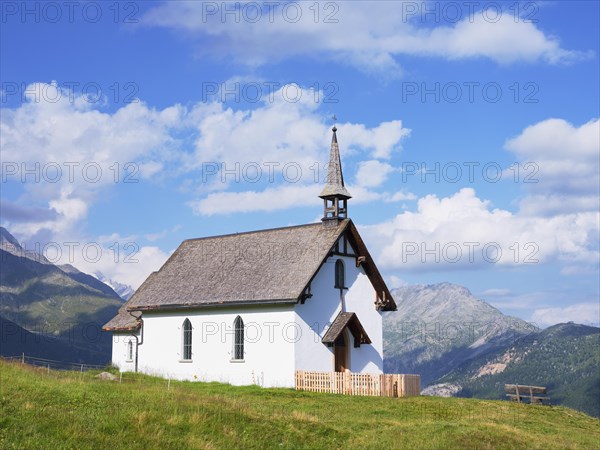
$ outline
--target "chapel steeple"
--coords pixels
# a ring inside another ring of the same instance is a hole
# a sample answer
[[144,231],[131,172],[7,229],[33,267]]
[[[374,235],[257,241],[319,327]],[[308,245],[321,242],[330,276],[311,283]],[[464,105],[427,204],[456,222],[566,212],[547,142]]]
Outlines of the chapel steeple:
[[330,152],[326,185],[319,196],[324,200],[324,215],[322,219],[325,225],[332,224],[337,225],[338,221],[347,218],[347,201],[351,196],[344,185],[339,148],[336,133],[338,129],[334,126],[332,129],[333,133]]

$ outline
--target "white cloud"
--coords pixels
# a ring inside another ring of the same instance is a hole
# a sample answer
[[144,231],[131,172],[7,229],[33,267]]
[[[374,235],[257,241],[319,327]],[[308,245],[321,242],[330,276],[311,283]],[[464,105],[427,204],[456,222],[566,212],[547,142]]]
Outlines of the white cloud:
[[[207,216],[237,213],[261,212],[269,212],[283,210],[295,207],[310,206],[319,207],[318,196],[324,186],[315,183],[311,184],[281,184],[258,191],[230,191],[209,193],[206,197],[188,203],[196,214]],[[387,202],[395,202],[414,198],[414,194],[410,193],[398,192],[393,194],[386,192],[376,192],[363,187],[349,185],[348,189],[352,196],[352,205],[376,201]]]
[[[95,183],[112,182],[113,178],[105,175],[112,174],[108,166],[116,162],[137,161],[140,156],[165,156],[159,153],[169,147],[169,128],[175,126],[183,111],[179,106],[160,111],[149,108],[142,102],[128,104],[112,114],[100,112],[94,105],[81,100],[83,97],[76,95],[72,101],[68,98],[73,95],[69,90],[59,88],[62,93],[58,101],[52,102],[45,98],[33,98],[31,93],[24,104],[14,109],[2,108],[2,157],[4,161],[14,161],[36,163],[59,163],[65,172],[63,179],[68,177],[68,167],[62,164],[70,161],[81,165],[74,166],[75,180],[82,180],[82,164],[93,163],[100,165],[105,176]],[[27,91],[35,91],[35,86],[50,86],[43,83],[35,83],[27,87]],[[95,179],[96,175],[90,166],[88,178]]]
[[292,185],[273,187],[260,191],[226,192],[211,193],[207,197],[189,203],[195,213],[208,216],[219,214],[225,214],[251,212],[263,211],[268,212],[291,208],[291,206],[302,206],[317,205],[316,200],[321,187],[316,184],[310,185]]
[[[298,102],[285,101],[281,88],[274,96],[274,101],[266,101],[258,108],[251,110],[216,109],[201,119],[197,125],[198,137],[195,142],[195,152],[189,165],[204,169],[204,184],[197,194],[202,198],[189,202],[195,213],[203,215],[228,214],[236,212],[275,211],[297,206],[313,206],[325,177],[331,132],[329,126],[324,125],[312,89],[303,89]],[[342,158],[347,159],[349,155],[359,159],[366,154],[372,158],[388,158],[401,149],[401,141],[411,133],[399,120],[392,120],[368,129],[364,124],[338,123],[338,140],[342,149]],[[358,185],[349,186],[354,204],[379,199],[386,201],[398,201],[411,198],[411,193],[381,193],[370,190],[375,184],[363,185],[367,171],[377,165],[385,176],[393,169],[389,164],[374,160],[359,167]],[[257,187],[250,190],[232,190],[241,185]],[[347,180],[350,165],[344,165]]]
[[[421,14],[411,15],[407,13],[406,5],[423,9],[439,8],[440,4],[417,3],[413,2],[358,1],[338,3],[333,2],[315,21],[315,8],[303,3],[296,3],[303,13],[298,20],[290,20],[294,14],[283,4],[278,4],[271,17],[268,9],[263,10],[261,18],[255,23],[247,19],[247,2],[240,2],[240,16],[237,20],[233,14],[221,15],[226,8],[233,9],[233,2],[215,3],[216,13],[207,12],[207,2],[179,2],[160,5],[150,10],[142,20],[145,25],[167,27],[184,33],[189,36],[198,36],[204,39],[200,52],[221,58],[232,57],[238,62],[252,66],[263,65],[298,56],[324,56],[336,61],[352,65],[364,71],[384,73],[388,76],[398,75],[401,71],[397,58],[402,55],[438,57],[446,59],[487,58],[501,64],[523,61],[543,61],[553,64],[567,62],[584,57],[585,53],[563,49],[557,39],[547,35],[534,24],[525,20],[516,20],[506,7],[497,21],[494,12],[477,10],[472,16],[466,6],[461,13],[463,18],[444,25],[431,26],[424,22]],[[445,16],[440,13],[435,23],[444,23]],[[248,47],[254,48],[252,52],[247,51]],[[318,9],[325,8],[321,2]]]
[[550,218],[522,216],[497,208],[492,209],[490,201],[479,199],[473,189],[465,188],[450,197],[440,198],[434,195],[428,195],[419,199],[416,212],[405,211],[389,221],[373,226],[363,227],[370,243],[380,254],[378,260],[383,267],[393,268],[429,270],[502,265],[521,265],[542,263],[557,259],[569,264],[593,264],[598,258],[596,239],[599,229],[599,212],[587,212],[563,215]]
[[[195,104],[187,108],[176,105],[160,110],[150,109],[143,102],[129,104],[112,113],[102,112],[67,90],[51,85],[38,83],[28,87],[27,92],[43,91],[49,87],[61,90],[60,101],[52,102],[43,97],[30,98],[18,108],[2,110],[1,132],[3,137],[1,145],[3,163],[13,164],[17,172],[7,180],[22,181],[22,167],[37,167],[42,179],[27,178],[24,183],[26,191],[20,201],[43,203],[58,213],[58,218],[52,222],[45,221],[23,227],[20,231],[24,233],[50,227],[63,228],[59,223],[76,222],[85,218],[98,193],[123,181],[128,170],[133,181],[162,177],[203,169],[208,165],[218,165],[218,173],[194,176],[202,191],[226,189],[234,181],[247,183],[257,165],[263,171],[258,182],[277,183],[290,180],[304,184],[320,184],[324,177],[331,131],[318,111],[319,105],[312,90],[297,87],[300,99],[296,102],[286,101],[282,89],[254,109],[235,111],[219,103]],[[374,156],[388,157],[400,147],[400,142],[409,132],[398,119],[369,128],[361,124],[342,123],[338,126],[341,144],[355,153],[367,152]],[[60,171],[56,182],[48,182],[56,170]],[[296,180],[296,170],[300,170],[300,178]]]
[[[266,101],[259,107],[253,110],[216,109],[198,121],[197,128],[198,137],[195,143],[195,152],[190,165],[201,168],[217,164],[221,167],[234,173],[228,176],[225,171],[220,171],[221,176],[210,175],[207,180],[212,183],[214,188],[222,189],[229,184],[221,181],[247,181],[254,176],[254,168],[257,164],[263,173],[261,180],[280,181],[284,178],[296,180],[293,166],[301,168],[301,182],[321,183],[325,174],[324,165],[327,161],[331,132],[329,126],[325,125],[311,89],[301,90],[301,100],[294,103],[285,101],[281,93],[284,87],[275,94],[275,102]],[[400,119],[382,123],[370,129],[361,124],[343,123],[338,125],[338,136],[344,160],[351,153],[369,153],[372,157],[389,158],[393,152],[400,150],[402,141],[411,131],[404,128]],[[277,174],[276,180],[270,180],[271,173]],[[284,170],[292,170],[289,174],[285,175]],[[240,175],[236,180],[235,173]],[[246,170],[251,171],[245,175]]]
[[402,140],[410,135],[411,129],[403,128],[401,120],[393,120],[395,121],[383,122],[377,127],[370,129],[361,124],[351,124],[339,126],[340,134],[344,136],[346,144],[349,149],[359,148],[370,149],[374,158],[385,159],[390,158],[393,152],[401,150],[401,144]]
[[394,170],[392,166],[386,163],[383,163],[377,160],[370,160],[360,162],[356,176],[356,181],[360,186],[367,187],[379,187],[386,181],[388,177]]
[[152,271],[158,270],[170,255],[157,247],[141,245],[141,238],[136,235],[124,236],[114,233],[94,238],[87,237],[75,227],[71,226],[36,238],[21,237],[21,233],[15,233],[26,249],[30,249],[44,254],[51,263],[59,265],[69,264],[86,273],[91,274],[99,272],[110,278],[137,288]]
[[541,326],[548,326],[560,323],[565,323],[571,321],[576,323],[596,326],[600,326],[600,303],[596,302],[584,302],[562,307],[539,308],[534,311],[531,317],[531,321]]
[[487,291],[481,294],[484,299],[495,307],[502,310],[531,311],[537,307],[543,306],[545,307],[550,304],[565,304],[572,300],[571,294],[566,294],[562,291],[551,290],[539,291],[528,291],[521,293],[516,293],[508,289],[491,289],[491,293],[486,294]]
[[[140,246],[134,241],[123,241],[107,245],[96,242],[86,242],[80,240],[81,244],[73,253],[73,257],[69,258],[65,253],[61,259],[61,263],[69,263],[86,273],[92,273],[100,272],[109,278],[131,286],[135,289],[147,278],[150,273],[159,269],[170,255],[155,246]],[[87,253],[79,250],[88,244]]]
[[[127,242],[116,234],[94,238],[85,233],[86,220],[96,201],[107,190],[126,187],[123,181],[127,171],[134,181],[145,182],[149,179],[172,178],[186,173],[192,180],[187,191],[197,197],[189,203],[195,213],[206,215],[284,209],[296,205],[314,205],[324,177],[331,133],[320,112],[314,91],[297,87],[300,100],[295,102],[286,101],[282,89],[252,109],[234,110],[218,103],[199,103],[185,107],[174,105],[161,110],[150,108],[142,102],[129,104],[111,113],[101,111],[101,107],[55,85],[39,83],[28,87],[28,93],[53,89],[61,93],[59,101],[53,102],[42,96],[28,98],[25,103],[14,109],[1,109],[1,162],[13,164],[18,171],[7,179],[23,186],[23,191],[15,203],[32,205],[36,213],[25,214],[21,209],[8,207],[9,216],[3,216],[3,224],[22,239],[43,242],[95,242],[102,247],[102,258],[92,263],[84,257],[62,259],[60,263],[70,263],[86,271],[99,271],[116,280],[137,286],[151,270],[156,270],[168,256],[154,246],[143,247],[136,236],[127,237]],[[369,128],[361,124],[340,123],[338,134],[345,157],[389,157],[400,148],[400,142],[409,132],[398,119]],[[112,258],[114,241],[133,244],[140,261],[132,265]],[[357,186],[355,190],[356,202],[378,199],[393,200],[391,194],[373,192]],[[202,180],[201,172],[205,163],[217,163],[220,169],[233,170],[234,174],[223,177],[221,172]],[[254,184],[243,177],[251,175],[244,168],[258,163],[264,172],[259,183]],[[40,166],[41,180],[30,176],[22,182],[20,171],[24,165],[28,168]],[[55,183],[47,180],[54,172],[43,172],[49,167],[63,171]],[[257,188],[253,191],[237,192],[228,189],[239,188],[240,183]],[[164,232],[146,235],[144,239],[152,241],[164,237]],[[273,165],[276,176],[270,180],[269,164]],[[404,198],[411,194],[397,193],[395,198]],[[295,168],[301,169],[300,178],[296,180]],[[292,164],[291,171],[285,171],[285,164]],[[87,163],[90,170],[83,171]]]
[[481,293],[482,296],[499,297],[497,296],[503,297],[508,295],[512,292],[508,289],[504,288],[490,288]]
[[521,213],[529,215],[555,215],[562,212],[598,211],[600,178],[600,120],[594,119],[578,127],[562,119],[549,119],[537,123],[524,129],[519,135],[507,141],[505,147],[519,158],[521,172],[520,177],[524,182],[526,174],[532,175],[533,183],[523,183],[528,195],[521,200],[520,205]]
[[416,195],[410,192],[398,191],[391,195],[389,199],[384,201],[395,202],[397,202],[407,200],[416,200]]
[[473,189],[465,188],[451,196],[440,198],[435,195],[427,195],[419,199],[415,211],[404,211],[393,219],[374,226],[365,227],[369,242],[380,255],[379,260],[384,267],[396,269],[445,270],[456,268],[474,268],[539,264],[557,261],[562,265],[562,275],[571,275],[598,272],[600,217],[598,209],[600,177],[600,122],[597,118],[577,127],[561,119],[548,119],[527,127],[518,136],[507,141],[506,148],[517,155],[520,165],[519,179],[523,182],[527,175],[533,175],[537,183],[523,183],[525,195],[519,200],[519,211],[513,212],[494,207],[490,201],[478,198]]
[[389,285],[392,289],[400,287],[409,285],[410,284],[401,278],[394,275],[389,276]]
[[541,60],[553,64],[570,61],[585,56],[580,53],[562,49],[559,42],[554,38],[547,36],[532,23],[521,20],[515,21],[513,16],[505,12],[497,22],[492,19],[487,18],[482,14],[476,14],[472,21],[464,20],[451,27],[440,27],[433,29],[426,37],[413,41],[415,52],[422,51],[427,54],[440,56],[445,55],[450,59],[458,59],[478,57],[486,57],[502,64],[512,63],[518,61],[532,61]]
[[177,232],[180,228],[181,230],[181,225],[177,224],[179,225],[176,225],[170,230],[165,229],[157,233],[149,233],[144,235],[144,238],[152,242],[162,239],[171,233]]
[[519,202],[519,209],[522,214],[532,216],[548,216],[597,210],[599,205],[599,199],[597,195],[571,195],[567,194],[563,195],[557,194],[536,194],[523,197]]
[[528,127],[518,136],[509,140],[506,145],[508,149],[525,158],[542,159],[555,158],[561,160],[569,156],[589,158],[597,156],[600,143],[600,124],[598,119],[591,120],[577,128],[563,119],[552,118],[537,123]]

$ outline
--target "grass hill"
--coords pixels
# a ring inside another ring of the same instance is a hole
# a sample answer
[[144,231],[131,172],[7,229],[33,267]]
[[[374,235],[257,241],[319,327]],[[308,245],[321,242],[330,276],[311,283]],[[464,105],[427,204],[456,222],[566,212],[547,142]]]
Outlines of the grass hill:
[[214,383],[171,382],[168,390],[166,380],[133,374],[124,374],[123,382],[98,380],[92,372],[54,372],[0,360],[0,448],[202,448],[206,449],[233,448],[333,448],[381,449],[394,448],[596,448],[600,439],[600,421],[568,408],[527,405],[499,401],[452,398],[420,397],[395,399],[372,397],[358,397],[301,392],[288,389],[265,389],[254,386],[238,387]]
[[504,350],[485,355],[457,368],[439,381],[461,387],[456,395],[481,398],[501,398],[504,394],[503,390],[504,384],[516,384],[547,386],[551,401],[583,411],[600,418],[600,328],[571,323],[559,324],[518,340]]

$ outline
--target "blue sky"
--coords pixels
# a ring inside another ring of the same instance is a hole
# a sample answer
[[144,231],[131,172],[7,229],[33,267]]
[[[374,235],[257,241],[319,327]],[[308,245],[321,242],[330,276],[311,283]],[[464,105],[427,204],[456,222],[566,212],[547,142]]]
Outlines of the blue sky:
[[43,246],[50,257],[137,287],[151,271],[157,270],[183,239],[194,237],[314,222],[323,214],[317,194],[324,176],[335,113],[345,178],[352,196],[349,211],[391,287],[449,281],[463,285],[503,311],[543,325],[569,320],[598,324],[599,192],[599,2],[239,2],[178,2],[83,2],[71,6],[58,2],[2,2],[1,53],[2,223],[27,247]]

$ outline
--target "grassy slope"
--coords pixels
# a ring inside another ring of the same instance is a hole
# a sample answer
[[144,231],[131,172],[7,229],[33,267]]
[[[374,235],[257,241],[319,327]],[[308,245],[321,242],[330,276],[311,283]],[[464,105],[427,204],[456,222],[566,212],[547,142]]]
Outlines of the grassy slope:
[[447,399],[426,397],[398,399],[341,396],[298,392],[286,389],[264,389],[257,387],[235,387],[214,383],[171,383],[171,390],[166,390],[166,380],[126,373],[129,382],[118,383],[93,379],[92,373],[54,372],[0,361],[0,448],[194,448],[362,448],[516,448],[595,448],[600,442],[600,421],[566,408],[511,404],[507,402],[452,398]]

